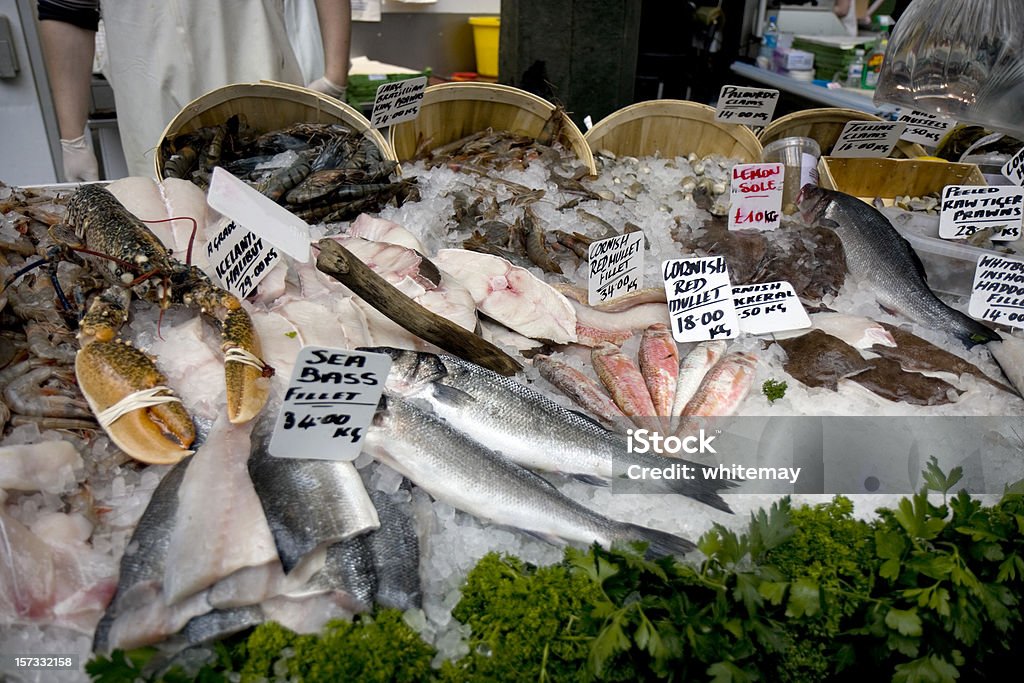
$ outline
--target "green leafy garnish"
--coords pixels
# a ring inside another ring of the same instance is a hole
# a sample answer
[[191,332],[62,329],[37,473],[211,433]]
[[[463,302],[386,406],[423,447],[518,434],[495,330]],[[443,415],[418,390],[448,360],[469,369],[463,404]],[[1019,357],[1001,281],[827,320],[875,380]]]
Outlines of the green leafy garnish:
[[770,404],[777,400],[783,398],[787,389],[787,383],[784,381],[777,381],[773,379],[767,379],[762,385],[762,392],[766,397]]

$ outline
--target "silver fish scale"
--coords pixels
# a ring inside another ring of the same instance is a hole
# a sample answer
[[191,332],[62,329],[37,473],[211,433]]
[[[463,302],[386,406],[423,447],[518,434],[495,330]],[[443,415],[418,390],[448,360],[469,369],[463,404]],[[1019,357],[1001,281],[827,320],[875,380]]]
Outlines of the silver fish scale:
[[843,243],[848,269],[857,279],[873,284],[878,301],[885,307],[898,311],[912,320],[933,329],[949,332],[969,344],[999,339],[998,335],[987,327],[945,304],[932,291],[925,282],[920,261],[910,245],[881,213],[856,197],[819,188],[805,188],[802,207],[810,207],[819,225],[835,231]]
[[689,542],[662,532],[608,519],[565,496],[543,478],[519,466],[463,434],[432,413],[422,411],[403,398],[388,396],[386,412],[379,413],[373,429],[366,435],[367,451],[404,475],[433,496],[465,512],[498,524],[511,526],[550,539],[559,539],[589,544],[596,541],[606,546],[615,541],[650,540],[654,554],[684,553],[693,547]]
[[371,551],[377,582],[376,602],[382,606],[405,610],[422,607],[422,590],[419,571],[419,539],[413,518],[407,512],[405,507],[395,502],[383,491],[375,490],[368,492],[379,516],[381,527],[367,534],[366,539]]
[[260,426],[258,434],[253,434],[253,448],[248,464],[249,473],[266,515],[285,573],[289,572],[308,554],[319,546],[354,537],[379,526],[378,518],[357,471],[351,463],[309,459],[279,458],[269,454],[269,431]]
[[191,458],[186,458],[177,464],[161,479],[135,529],[120,562],[117,589],[94,634],[93,651],[103,652],[107,651],[107,638],[114,619],[122,612],[138,607],[138,597],[133,599],[134,588],[138,586],[156,586],[162,582],[170,539],[169,529],[173,526],[178,507],[178,491]]

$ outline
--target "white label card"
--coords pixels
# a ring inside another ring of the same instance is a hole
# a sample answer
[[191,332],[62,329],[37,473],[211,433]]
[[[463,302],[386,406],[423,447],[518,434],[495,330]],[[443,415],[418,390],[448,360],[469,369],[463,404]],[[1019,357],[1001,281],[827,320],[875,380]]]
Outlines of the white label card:
[[679,343],[734,338],[740,333],[727,266],[723,256],[699,258],[667,260],[663,262],[663,274],[673,338]]
[[216,233],[207,243],[207,257],[217,279],[223,288],[240,299],[245,298],[252,294],[260,282],[280,260],[280,256],[274,247],[253,232],[226,218],[222,218],[217,224]]
[[1020,238],[1024,203],[1024,187],[1008,186],[954,186],[945,186],[943,190],[939,226],[939,237],[946,239],[961,239],[969,237],[989,228],[992,232],[989,238],[994,241],[1012,241]]
[[306,346],[299,351],[279,415],[269,445],[271,456],[282,457],[350,461],[359,456],[363,439],[373,419],[391,364],[391,357],[385,354],[353,351],[335,348]]
[[943,136],[950,128],[956,125],[955,121],[939,117],[938,115],[911,110],[901,110],[898,121],[906,124],[906,128],[899,139],[931,147],[936,147]]
[[1024,147],[1008,160],[1001,170],[1002,174],[1014,184],[1020,186],[1024,186]]
[[588,279],[588,304],[593,305],[612,300],[639,289],[643,283],[644,247],[644,234],[639,231],[593,242],[588,249],[589,274]]
[[785,167],[780,163],[765,163],[763,164],[740,164],[733,167],[731,177],[731,202],[728,223],[728,230],[774,230],[780,226]]
[[427,76],[422,76],[383,84],[377,88],[371,118],[371,125],[375,128],[382,128],[393,124],[415,119],[419,112],[427,82]]
[[906,127],[906,123],[867,121],[850,121],[844,127],[832,150],[831,156],[838,157],[886,157],[890,155]]
[[746,124],[756,126],[766,126],[772,120],[779,97],[779,91],[774,89],[751,88],[726,85],[721,88],[716,109],[715,121],[720,122]]
[[260,236],[276,248],[302,263],[309,262],[311,241],[308,224],[287,210],[219,166],[214,168],[206,200],[210,207]]
[[976,268],[974,281],[968,311],[972,317],[1024,329],[1024,261],[998,256],[986,256],[979,257]]
[[785,280],[741,286],[734,286],[732,290],[733,299],[738,317],[739,327],[742,332],[755,335],[807,328],[811,327],[811,322],[791,284]]

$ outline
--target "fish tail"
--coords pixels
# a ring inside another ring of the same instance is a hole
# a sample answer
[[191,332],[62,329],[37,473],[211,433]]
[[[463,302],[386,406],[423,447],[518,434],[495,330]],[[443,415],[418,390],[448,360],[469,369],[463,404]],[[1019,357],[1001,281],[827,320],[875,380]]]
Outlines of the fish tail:
[[642,541],[648,544],[646,553],[648,557],[683,556],[696,548],[695,544],[684,538],[665,532],[629,523],[621,523],[617,540],[628,541]]

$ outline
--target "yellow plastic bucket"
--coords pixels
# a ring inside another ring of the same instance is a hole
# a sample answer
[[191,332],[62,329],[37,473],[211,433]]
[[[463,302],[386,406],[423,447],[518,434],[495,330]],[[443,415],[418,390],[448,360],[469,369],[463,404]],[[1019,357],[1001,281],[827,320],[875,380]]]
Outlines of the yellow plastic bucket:
[[476,70],[479,75],[490,77],[498,77],[498,70],[500,17],[490,16],[483,16],[479,17],[470,17],[469,22],[472,27],[476,58]]

